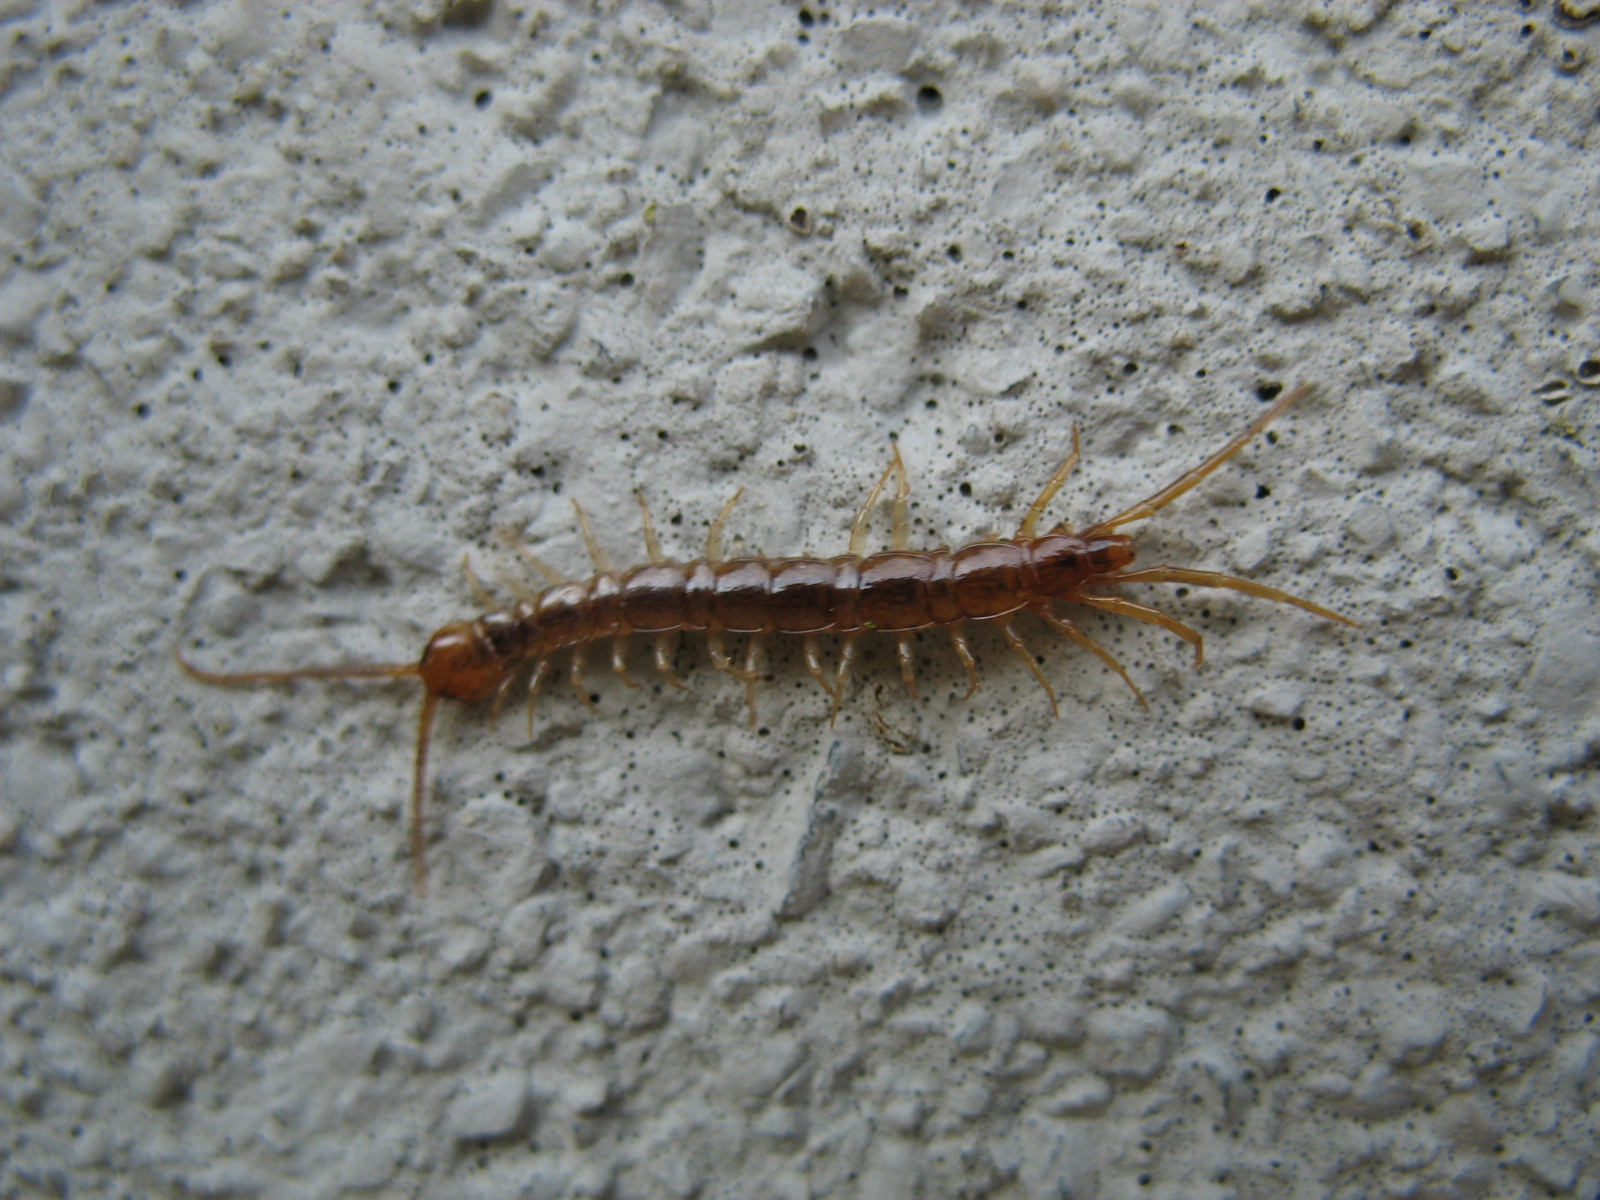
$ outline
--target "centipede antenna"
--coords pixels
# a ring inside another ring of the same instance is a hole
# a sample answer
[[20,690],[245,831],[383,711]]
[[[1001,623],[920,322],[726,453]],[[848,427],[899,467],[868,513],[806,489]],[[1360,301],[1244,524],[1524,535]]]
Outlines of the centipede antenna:
[[1099,522],[1082,531],[1080,536],[1091,537],[1110,532],[1123,525],[1148,518],[1195,487],[1238,453],[1289,407],[1308,393],[1313,387],[1307,382],[1294,389],[1280,399],[1243,431],[1233,437],[1220,449],[1199,465],[1153,495],[1107,520]]

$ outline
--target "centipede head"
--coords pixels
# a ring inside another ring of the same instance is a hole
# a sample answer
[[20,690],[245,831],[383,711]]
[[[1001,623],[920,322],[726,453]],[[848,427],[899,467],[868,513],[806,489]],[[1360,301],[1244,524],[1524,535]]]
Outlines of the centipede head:
[[1096,577],[1113,574],[1134,561],[1136,552],[1132,539],[1128,536],[1111,533],[1088,536],[1074,535],[1056,529],[1032,541],[1027,548],[1041,591],[1050,596],[1065,597]]

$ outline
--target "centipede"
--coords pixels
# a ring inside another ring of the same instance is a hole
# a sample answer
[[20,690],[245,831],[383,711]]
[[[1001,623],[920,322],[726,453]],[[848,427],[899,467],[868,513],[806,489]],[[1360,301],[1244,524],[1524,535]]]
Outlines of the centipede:
[[[346,679],[417,680],[422,686],[409,797],[409,839],[415,892],[428,890],[424,814],[430,744],[441,702],[490,703],[496,716],[520,680],[524,685],[531,734],[535,700],[559,656],[567,654],[567,678],[584,707],[597,708],[584,681],[589,652],[596,642],[609,641],[612,670],[630,687],[640,686],[628,670],[627,647],[636,634],[653,638],[653,667],[674,689],[688,688],[672,666],[680,634],[703,633],[711,665],[744,685],[749,721],[754,728],[767,638],[800,637],[803,662],[827,698],[830,722],[837,718],[863,637],[870,633],[892,636],[903,685],[917,699],[913,644],[918,633],[943,628],[967,680],[966,700],[980,689],[977,660],[967,636],[970,626],[991,625],[1035,679],[1059,718],[1057,691],[1013,625],[1026,612],[1097,659],[1148,709],[1146,696],[1116,657],[1060,609],[1075,605],[1152,625],[1188,643],[1200,668],[1205,640],[1194,628],[1160,609],[1120,593],[1126,585],[1167,584],[1228,590],[1296,607],[1324,620],[1354,627],[1356,622],[1310,600],[1261,583],[1219,572],[1169,565],[1134,567],[1137,546],[1123,528],[1152,517],[1219,470],[1312,388],[1304,383],[1283,395],[1206,459],[1148,497],[1075,533],[1064,521],[1038,532],[1047,509],[1081,459],[1081,437],[1074,426],[1069,454],[1026,510],[1013,537],[924,550],[909,549],[909,475],[897,445],[851,525],[847,553],[832,557],[725,557],[724,527],[744,490],[737,491],[710,523],[703,557],[680,562],[665,556],[643,490],[636,490],[648,562],[618,570],[600,545],[584,509],[574,501],[577,522],[596,571],[584,580],[567,579],[524,547],[517,549],[547,580],[545,588],[436,630],[418,660],[224,672],[203,669],[175,650],[181,670],[204,684],[234,686]],[[892,549],[867,553],[868,520],[892,483]],[[825,666],[821,638],[838,637],[838,657],[831,669]],[[725,638],[748,635],[742,660],[729,653]],[[493,602],[467,565],[468,579],[482,603]]]

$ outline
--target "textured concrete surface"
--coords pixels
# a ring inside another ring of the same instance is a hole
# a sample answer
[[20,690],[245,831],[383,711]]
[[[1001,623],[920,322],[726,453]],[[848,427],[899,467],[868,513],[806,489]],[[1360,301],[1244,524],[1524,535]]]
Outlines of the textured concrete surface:
[[[1575,1],[1453,5],[1362,0],[1082,4],[471,3],[102,5],[0,1],[0,683],[0,1089],[4,1196],[851,1197],[1501,1197],[1600,1193],[1600,885],[1594,809],[1600,706],[1595,527],[1600,366],[1600,32]],[[1008,531],[1081,424],[1087,456],[1055,510],[1080,524],[1154,490],[1251,419],[1263,389],[1308,379],[1319,389],[1225,472],[1139,531],[1146,558],[1230,571],[1323,600],[1362,621],[1354,632],[1245,596],[1136,588],[1208,635],[1206,666],[1151,627],[1085,615],[1152,699],[1146,714],[1099,664],[1030,623],[1062,717],[991,631],[976,635],[985,687],[970,704],[945,638],[923,636],[914,702],[881,645],[869,654],[836,728],[792,648],[776,647],[757,732],[694,638],[678,656],[692,689],[624,688],[594,656],[595,715],[552,687],[534,735],[470,709],[443,718],[428,820],[434,893],[410,895],[403,822],[417,694],[394,684],[211,690],[176,672],[175,645],[216,668],[412,658],[432,628],[475,608],[458,566],[466,550],[487,580],[521,578],[507,530],[568,571],[587,571],[568,500],[582,498],[617,558],[642,558],[633,488],[652,498],[670,551],[689,557],[736,486],[736,549],[835,552],[894,435],[911,464],[919,545]]]

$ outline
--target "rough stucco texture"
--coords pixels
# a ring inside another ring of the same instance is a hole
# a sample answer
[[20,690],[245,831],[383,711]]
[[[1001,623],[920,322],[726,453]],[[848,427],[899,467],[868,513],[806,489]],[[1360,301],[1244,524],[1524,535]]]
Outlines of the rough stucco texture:
[[[1593,1197],[1600,1189],[1600,863],[1596,485],[1600,360],[1600,32],[1581,3],[1272,2],[1052,4],[471,3],[98,5],[0,2],[0,684],[0,1097],[3,1195],[303,1197]],[[915,545],[1008,534],[1080,425],[1087,454],[1053,511],[1080,524],[1154,491],[1302,379],[1318,389],[1217,477],[1139,529],[1143,558],[1238,573],[1351,613],[1358,631],[1235,593],[1129,588],[1207,635],[1207,662],[1149,625],[1082,613],[1152,702],[1029,617],[1023,632],[1061,696],[1060,719],[993,629],[973,632],[984,681],[976,697],[937,630],[917,641],[920,700],[902,691],[890,644],[870,646],[836,726],[794,646],[772,645],[759,729],[746,728],[742,692],[684,638],[675,692],[633,648],[634,691],[594,657],[591,714],[559,678],[536,726],[450,707],[439,728],[427,822],[433,893],[411,895],[404,810],[418,695],[401,683],[210,689],[178,673],[174,647],[217,669],[414,657],[431,628],[474,611],[461,556],[501,595],[528,575],[505,534],[568,572],[590,571],[568,499],[582,498],[614,557],[643,557],[634,488],[651,498],[669,553],[691,558],[733,489],[732,551],[835,553],[894,436],[911,468]]]

